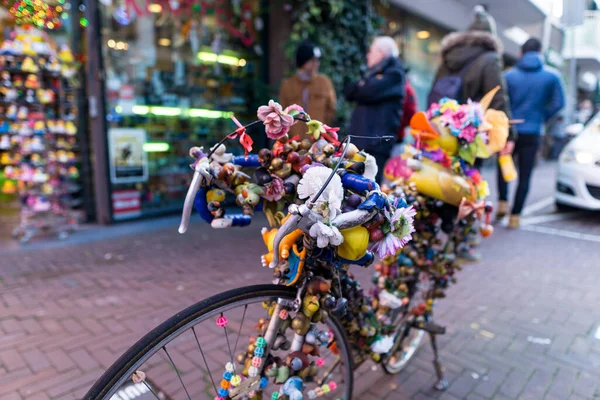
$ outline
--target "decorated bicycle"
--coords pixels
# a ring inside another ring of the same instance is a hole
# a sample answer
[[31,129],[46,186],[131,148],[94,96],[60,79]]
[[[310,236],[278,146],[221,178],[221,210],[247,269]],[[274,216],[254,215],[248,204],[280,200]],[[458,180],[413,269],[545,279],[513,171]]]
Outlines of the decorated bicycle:
[[[264,210],[271,227],[262,229],[262,236],[268,250],[262,257],[262,265],[273,271],[273,284],[235,289],[202,301],[177,314],[150,332],[119,359],[88,392],[86,399],[119,399],[120,394],[132,387],[157,398],[276,399],[353,398],[353,370],[368,359],[381,364],[388,373],[398,373],[413,355],[417,345],[412,332],[425,330],[433,334],[443,329],[430,321],[419,299],[426,299],[438,279],[421,279],[422,265],[414,261],[398,263],[402,248],[413,239],[416,210],[408,201],[421,207],[420,196],[408,192],[410,187],[401,182],[384,192],[374,180],[378,168],[373,158],[352,145],[350,135],[340,141],[336,129],[313,120],[298,106],[282,107],[271,100],[268,105],[258,108],[258,120],[244,126],[234,119],[239,128],[209,150],[191,148],[194,175],[185,201],[180,233],[186,232],[194,205],[201,218],[216,228],[248,226],[255,211]],[[349,265],[370,266],[375,260],[375,252],[383,262],[377,267],[380,278],[371,294],[364,292],[349,270]],[[253,143],[245,129],[263,122],[267,136],[275,141],[273,147],[251,155]],[[290,138],[286,133],[296,121],[305,121],[311,139]],[[234,195],[243,213],[231,215],[226,212],[224,203],[227,193]],[[225,142],[237,138],[245,150],[245,156],[228,154]],[[178,366],[177,353],[197,367],[191,372]],[[175,392],[164,393],[165,385],[176,386]],[[167,371],[158,366],[166,360],[171,369]],[[418,152],[410,159],[421,163]]]

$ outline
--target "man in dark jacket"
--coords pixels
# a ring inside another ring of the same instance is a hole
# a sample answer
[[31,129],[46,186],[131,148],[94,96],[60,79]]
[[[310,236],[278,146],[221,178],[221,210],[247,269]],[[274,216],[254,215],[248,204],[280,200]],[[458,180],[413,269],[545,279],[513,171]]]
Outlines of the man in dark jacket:
[[[509,228],[518,228],[520,215],[528,192],[531,175],[536,157],[541,143],[542,126],[558,113],[563,108],[565,103],[563,86],[558,72],[544,65],[541,53],[541,44],[539,40],[531,38],[522,45],[522,56],[515,68],[511,69],[505,74],[513,117],[525,121],[517,125],[518,137],[515,148],[518,157],[519,175],[519,182],[509,224]],[[504,180],[499,168],[498,179],[500,199],[497,214],[498,219],[504,217],[508,211],[508,204],[507,199],[508,185]]]
[[[371,137],[384,136],[396,136],[398,131],[401,119],[405,89],[405,69],[398,58],[399,52],[395,41],[390,37],[377,37],[373,42],[367,55],[367,69],[360,81],[349,85],[345,90],[345,95],[348,101],[357,103],[350,122],[349,134],[354,135]],[[384,166],[394,142],[386,142],[379,140],[358,138],[351,141],[360,149],[364,149],[376,159],[378,168],[377,181],[381,181]]]

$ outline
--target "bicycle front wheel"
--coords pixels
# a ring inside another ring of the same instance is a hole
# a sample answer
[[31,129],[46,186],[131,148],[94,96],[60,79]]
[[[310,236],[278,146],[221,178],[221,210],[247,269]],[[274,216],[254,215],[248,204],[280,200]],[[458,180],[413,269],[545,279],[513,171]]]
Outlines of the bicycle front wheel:
[[353,378],[351,353],[344,330],[337,319],[330,317],[323,322],[313,324],[310,334],[304,336],[300,351],[293,351],[297,346],[298,336],[290,329],[280,328],[273,344],[262,357],[266,367],[257,378],[263,377],[260,387],[243,388],[252,381],[248,356],[254,352],[269,322],[269,311],[279,299],[294,301],[296,289],[274,285],[258,285],[231,290],[201,301],[178,313],[144,336],[114,363],[93,386],[83,399],[90,400],[118,400],[131,398],[168,400],[225,399],[271,399],[276,391],[280,396],[294,389],[284,384],[296,375],[302,383],[301,390],[307,398],[341,399],[350,400],[352,395]]

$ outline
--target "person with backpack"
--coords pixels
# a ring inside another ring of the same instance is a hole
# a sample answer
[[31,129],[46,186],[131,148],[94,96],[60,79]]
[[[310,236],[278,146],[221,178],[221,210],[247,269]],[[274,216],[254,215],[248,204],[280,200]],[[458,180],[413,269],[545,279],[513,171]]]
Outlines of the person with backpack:
[[[355,136],[372,137],[391,136],[396,137],[401,120],[403,103],[405,92],[405,68],[399,58],[399,49],[393,38],[384,36],[374,38],[367,55],[367,68],[360,80],[347,86],[344,93],[347,100],[357,104],[352,114],[348,133]],[[375,158],[378,167],[377,182],[381,182],[385,163],[390,155],[392,144],[381,140],[357,137],[352,139],[352,143],[364,150]]]
[[[491,102],[490,108],[505,112],[510,117],[510,109],[503,72],[502,45],[496,34],[496,25],[494,19],[488,14],[483,6],[478,5],[474,9],[474,21],[466,31],[450,33],[441,41],[441,51],[442,61],[428,97],[428,105],[439,102],[444,97],[456,99],[460,103],[466,103],[468,99],[479,102],[483,96],[499,85],[500,89]],[[459,253],[461,258],[469,260],[480,260],[480,255],[474,251],[477,241],[477,237],[469,237],[467,242],[462,245]],[[515,133],[511,128],[506,147],[500,154],[510,154],[514,148]],[[476,159],[475,167],[480,168],[482,163],[482,159]]]

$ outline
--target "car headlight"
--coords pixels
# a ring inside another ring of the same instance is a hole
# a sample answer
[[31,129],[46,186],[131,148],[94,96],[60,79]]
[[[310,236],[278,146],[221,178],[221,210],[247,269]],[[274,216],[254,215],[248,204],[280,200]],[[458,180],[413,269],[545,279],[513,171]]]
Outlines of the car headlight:
[[565,150],[561,155],[561,161],[566,163],[569,162],[573,162],[584,165],[591,164],[594,158],[593,154],[589,152],[576,150]]

